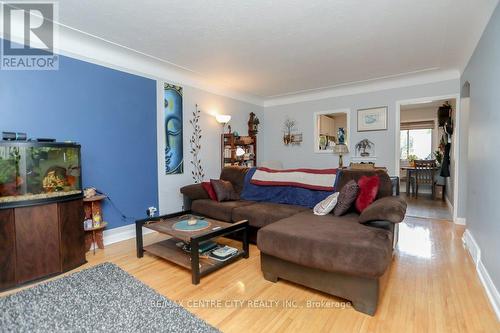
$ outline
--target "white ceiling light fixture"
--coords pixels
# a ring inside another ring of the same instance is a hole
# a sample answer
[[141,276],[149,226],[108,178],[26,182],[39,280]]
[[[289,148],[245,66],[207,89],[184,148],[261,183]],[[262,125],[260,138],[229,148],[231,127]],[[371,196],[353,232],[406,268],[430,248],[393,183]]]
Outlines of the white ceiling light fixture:
[[229,115],[223,115],[220,114],[216,115],[216,121],[219,123],[224,125],[224,126],[231,120],[231,116]]
[[230,115],[226,115],[218,114],[215,117],[217,122],[222,125],[222,133],[224,133],[225,127],[227,123],[231,120],[231,116]]

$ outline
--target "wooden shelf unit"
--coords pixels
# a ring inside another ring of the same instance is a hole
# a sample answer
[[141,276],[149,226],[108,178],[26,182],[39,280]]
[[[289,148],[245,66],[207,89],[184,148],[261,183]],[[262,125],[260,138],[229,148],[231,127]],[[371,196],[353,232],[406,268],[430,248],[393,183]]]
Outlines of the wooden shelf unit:
[[[221,169],[222,167],[235,165],[252,167],[257,165],[257,136],[236,136],[231,133],[229,134],[221,134]],[[238,147],[242,148],[246,153],[240,157],[236,156],[236,151]]]

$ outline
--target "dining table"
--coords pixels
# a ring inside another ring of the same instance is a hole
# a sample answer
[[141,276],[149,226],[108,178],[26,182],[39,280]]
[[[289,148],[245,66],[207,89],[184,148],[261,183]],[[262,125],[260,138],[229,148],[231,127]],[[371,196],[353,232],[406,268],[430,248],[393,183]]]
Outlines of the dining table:
[[[406,194],[409,195],[410,191],[410,180],[413,175],[416,174],[417,170],[418,169],[414,166],[401,166],[400,169],[404,171],[406,171]],[[441,170],[440,169],[440,167],[436,167],[438,166],[430,168],[428,169],[432,169],[435,171]]]

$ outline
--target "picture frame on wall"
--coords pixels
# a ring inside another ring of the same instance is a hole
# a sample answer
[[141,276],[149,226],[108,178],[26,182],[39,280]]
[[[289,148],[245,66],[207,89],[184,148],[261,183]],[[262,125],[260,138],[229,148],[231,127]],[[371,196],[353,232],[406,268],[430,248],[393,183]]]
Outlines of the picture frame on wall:
[[387,105],[382,107],[378,107],[365,109],[358,109],[357,114],[357,132],[387,130],[387,113],[388,109]]
[[165,174],[184,174],[183,155],[183,88],[169,83],[164,83],[164,99],[163,130],[165,134]]

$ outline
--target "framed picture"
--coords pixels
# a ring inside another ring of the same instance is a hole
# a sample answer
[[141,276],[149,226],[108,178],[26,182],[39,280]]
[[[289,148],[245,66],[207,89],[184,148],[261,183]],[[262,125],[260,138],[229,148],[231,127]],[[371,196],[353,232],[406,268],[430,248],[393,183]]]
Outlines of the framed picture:
[[172,85],[172,84],[164,83],[164,121],[165,143],[165,174],[183,174],[183,87]]
[[357,132],[370,131],[387,130],[387,109],[386,105],[385,107],[379,107],[366,109],[362,109],[358,110],[357,117]]

